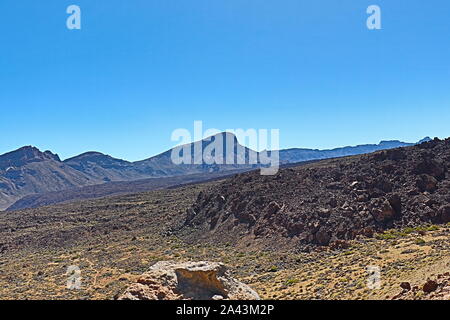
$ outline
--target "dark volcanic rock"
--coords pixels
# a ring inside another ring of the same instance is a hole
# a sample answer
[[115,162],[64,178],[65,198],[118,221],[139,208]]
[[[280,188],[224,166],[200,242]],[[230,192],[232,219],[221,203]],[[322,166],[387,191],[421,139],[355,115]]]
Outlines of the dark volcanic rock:
[[[196,214],[189,215],[181,232],[185,229],[192,233],[192,237],[215,239],[219,241],[235,241],[245,236],[261,239],[268,244],[274,243],[273,238],[282,237],[300,244],[328,245],[340,241],[354,239],[357,235],[369,236],[390,228],[411,226],[426,222],[435,223],[442,223],[450,221],[450,180],[448,174],[448,168],[450,164],[450,139],[443,141],[435,140],[411,147],[377,152],[373,154],[339,159],[328,160],[297,167],[281,169],[276,176],[261,176],[258,171],[238,175],[201,194],[191,208]],[[219,206],[213,197],[218,194],[224,197]]]
[[405,290],[410,291],[411,289],[411,284],[408,282],[402,282],[400,285],[401,288]]
[[436,178],[427,174],[422,174],[417,177],[416,182],[417,187],[418,187],[421,192],[426,192],[424,191],[432,192],[436,190],[438,182]]
[[[443,300],[448,301],[450,298],[450,275],[447,271],[446,273],[437,275],[437,276],[434,280],[428,279],[423,285],[419,286],[412,286],[407,282],[401,284],[402,290],[403,291],[391,298],[391,299],[396,300]],[[421,289],[426,294],[420,296],[420,299],[418,294]]]
[[[395,211],[393,207],[391,205],[389,201],[385,200],[386,201],[377,201],[372,203],[373,208],[372,210],[372,214],[374,218],[377,222],[383,222],[388,221],[393,219],[395,215]],[[375,199],[378,200],[380,199]]]
[[450,205],[444,205],[446,206],[442,206],[439,210],[439,215],[442,223],[446,223],[450,222]]
[[435,281],[429,279],[423,286],[423,290],[425,293],[429,293],[435,291],[438,287],[438,283]]

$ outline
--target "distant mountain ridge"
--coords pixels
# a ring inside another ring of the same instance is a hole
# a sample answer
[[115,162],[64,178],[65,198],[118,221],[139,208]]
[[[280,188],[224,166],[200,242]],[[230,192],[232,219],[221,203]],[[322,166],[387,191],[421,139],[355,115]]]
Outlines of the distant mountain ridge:
[[[223,172],[224,176],[228,172],[254,168],[254,165],[223,165],[200,163],[202,164],[187,164],[175,165],[171,159],[172,149],[150,158],[141,161],[133,162],[117,159],[99,152],[92,151],[61,161],[59,157],[49,151],[43,152],[34,147],[27,146],[0,156],[0,210],[5,210],[20,199],[26,196],[67,190],[113,182],[120,182],[135,181],[152,178],[159,178]],[[207,146],[220,136],[226,145],[231,140],[234,150],[239,147],[243,149],[246,156],[254,151],[240,145],[234,136],[230,139],[229,133],[222,133],[200,141],[203,147]],[[189,145],[192,152],[192,159],[195,155],[194,142]],[[183,184],[182,179],[178,183]]]
[[[17,150],[0,155],[0,210],[5,210],[21,198],[26,196],[73,189],[113,182],[124,181],[135,181],[144,179],[194,175],[213,173],[217,176],[241,170],[247,170],[258,168],[258,164],[249,164],[247,160],[252,154],[257,156],[258,152],[254,151],[239,144],[235,135],[229,139],[231,134],[225,132],[201,141],[203,148],[210,144],[220,135],[224,142],[224,150],[227,150],[225,141],[233,141],[232,150],[236,151],[238,147],[244,149],[244,164],[231,164],[223,165],[202,163],[198,164],[187,164],[175,165],[171,159],[172,149],[150,158],[141,161],[131,162],[115,158],[95,151],[87,152],[71,158],[61,161],[58,155],[48,151],[43,152],[32,146],[23,147]],[[364,145],[326,150],[302,149],[288,149],[279,151],[281,164],[286,164],[368,153],[380,150],[414,145],[414,143],[406,143],[399,141],[383,141],[379,144]],[[195,155],[194,142],[188,145],[192,152],[192,159]],[[431,138],[425,138],[419,142],[429,141]]]
[[0,156],[0,210],[4,209],[22,197],[30,194],[57,191],[87,185],[99,183],[99,181],[79,171],[72,168],[60,160],[58,156],[48,151],[42,152],[36,148],[28,146]]
[[125,181],[137,179],[141,179],[142,175],[134,167],[133,163],[123,160],[114,158],[108,155],[103,154],[99,152],[87,152],[80,155],[65,160],[64,163],[71,167],[100,181],[106,182],[115,181]]
[[427,137],[416,143],[410,143],[402,142],[398,140],[382,141],[378,144],[369,144],[336,148],[323,150],[315,149],[305,149],[297,148],[280,150],[280,159],[281,163],[294,163],[304,161],[316,160],[340,157],[362,154],[369,153],[381,150],[390,149],[401,147],[405,147],[430,141],[432,139]]

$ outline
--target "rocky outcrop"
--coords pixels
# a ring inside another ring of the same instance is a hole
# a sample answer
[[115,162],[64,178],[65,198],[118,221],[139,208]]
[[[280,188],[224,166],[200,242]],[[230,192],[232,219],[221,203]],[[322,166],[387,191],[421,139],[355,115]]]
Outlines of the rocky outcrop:
[[227,269],[223,264],[214,262],[194,262],[180,263],[168,261],[163,261],[157,263],[151,267],[149,271],[145,273],[118,298],[120,300],[259,300],[259,296],[256,292],[246,285],[233,278]]
[[196,214],[188,214],[185,222],[179,231],[192,234],[192,240],[202,238],[206,241],[219,241],[232,242],[245,236],[248,241],[252,238],[265,242],[268,246],[276,243],[275,238],[282,237],[301,246],[323,245],[332,245],[337,241],[354,239],[358,236],[369,236],[387,229],[409,227],[426,223],[440,224],[450,222],[450,174],[450,139],[444,140],[436,139],[416,146],[382,151],[372,154],[354,157],[330,160],[280,170],[278,174],[273,176],[262,176],[255,172],[241,174],[201,193],[189,211]]

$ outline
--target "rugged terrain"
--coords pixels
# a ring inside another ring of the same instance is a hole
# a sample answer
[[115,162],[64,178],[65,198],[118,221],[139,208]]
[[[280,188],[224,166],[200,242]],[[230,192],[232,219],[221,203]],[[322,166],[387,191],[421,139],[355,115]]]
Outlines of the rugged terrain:
[[[169,189],[64,204],[19,211],[3,212],[0,218],[0,299],[117,299],[154,264],[161,261],[215,261],[225,263],[233,277],[255,289],[262,299],[441,299],[446,297],[446,275],[450,270],[450,229],[445,209],[448,204],[448,170],[450,142],[437,140],[418,146],[341,159],[327,160],[296,167],[282,169],[276,177],[264,177],[252,172],[221,180]],[[79,266],[82,285],[80,289],[68,290],[66,284],[71,275],[66,273],[69,266]],[[370,276],[367,270],[376,267],[380,273],[380,288],[367,287]],[[290,233],[288,227],[290,222],[307,221],[302,232]],[[320,241],[317,233],[325,225],[330,241]],[[422,290],[430,280],[438,284],[432,292]],[[400,200],[401,209],[389,200],[395,193]],[[240,211],[234,210],[235,198],[244,204]],[[345,232],[333,234],[341,224]],[[405,292],[405,282],[412,288]],[[301,237],[305,231],[313,236]],[[360,232],[370,227],[372,232]],[[249,220],[249,211],[255,219]],[[335,197],[336,203],[328,202]]]
[[73,202],[83,200],[99,198],[123,194],[130,194],[147,191],[177,187],[182,185],[186,185],[220,179],[246,170],[239,170],[233,171],[231,170],[226,172],[215,172],[199,174],[184,175],[171,177],[157,178],[152,178],[133,181],[120,181],[68,189],[66,190],[43,193],[29,195],[24,197],[17,201],[6,210],[10,211],[41,207],[55,204]]
[[[193,243],[188,239],[169,233],[171,228],[185,218],[185,208],[194,202],[199,192],[221,182],[211,182],[205,185],[198,185],[169,190],[158,190],[146,193],[73,203],[22,211],[7,212],[0,217],[0,299],[113,299],[119,296],[156,262],[168,260],[181,261],[219,261],[227,265],[235,278],[249,285],[264,299],[391,299],[403,291],[400,286],[402,282],[409,282],[413,286],[422,286],[428,278],[434,278],[450,269],[450,225],[429,225],[403,230],[393,230],[375,237],[349,241],[345,249],[323,247],[308,253],[275,246],[265,250],[249,247],[243,242],[239,247],[228,243]],[[379,266],[381,270],[382,289],[374,290],[367,288],[367,266]],[[70,275],[66,274],[68,267],[74,265],[80,267],[82,285],[80,290],[67,290],[66,285]],[[418,298],[428,296],[422,293]]]
[[86,175],[69,166],[60,160],[58,156],[49,151],[43,152],[33,147],[25,147],[0,156],[0,210],[3,210],[22,197],[30,194],[62,190],[77,187],[101,183],[101,181]]
[[[36,148],[29,146],[4,154],[0,156],[0,211],[9,208],[18,209],[37,206],[41,203],[46,204],[57,203],[61,201],[51,202],[51,199],[57,200],[62,197],[68,202],[66,190],[88,186],[106,184],[110,185],[97,187],[91,194],[111,192],[107,195],[119,194],[125,185],[130,189],[134,184],[108,184],[112,182],[126,182],[154,178],[176,177],[181,183],[184,176],[213,173],[226,175],[232,171],[253,169],[259,166],[249,161],[251,155],[258,159],[259,153],[240,145],[237,137],[230,133],[221,133],[214,136],[186,145],[184,149],[190,153],[185,156],[194,164],[175,165],[171,160],[172,151],[177,151],[180,155],[184,155],[177,147],[145,160],[133,162],[117,159],[99,152],[87,152],[63,161],[58,156],[49,151],[42,152]],[[296,149],[280,150],[280,162],[283,164],[365,153],[378,150],[413,145],[397,141],[384,141],[379,144],[346,147],[329,150]],[[203,159],[200,163],[194,162],[204,149],[216,143],[223,146],[223,158],[227,159],[232,149],[234,153],[235,164],[220,165],[207,163]],[[39,197],[43,195],[45,201],[35,200],[30,206],[26,206],[31,198],[14,205],[19,200],[26,196]],[[140,192],[143,184],[137,182],[137,188],[131,192]],[[78,189],[80,196],[73,199],[80,199],[84,193]],[[242,151],[242,155],[238,156],[237,150]],[[147,190],[156,189],[150,186]],[[58,190],[62,193],[57,195]],[[73,195],[73,191],[68,192]]]
[[[16,209],[23,208],[31,201],[30,197],[16,205],[13,205],[25,196],[39,197],[44,196],[44,201],[34,201],[29,207],[33,207],[42,203],[47,204],[60,202],[59,197],[66,198],[68,194],[79,194],[73,199],[83,199],[84,190],[71,190],[88,186],[93,186],[94,192],[87,192],[91,194],[110,195],[123,193],[123,189],[131,189],[131,192],[141,192],[143,185],[147,186],[146,190],[155,189],[150,180],[137,182],[135,190],[132,183],[113,184],[109,182],[126,182],[157,178],[175,177],[179,184],[188,183],[193,180],[189,177],[183,182],[183,176],[199,175],[197,179],[202,181],[201,175],[207,175],[211,173],[225,175],[238,170],[246,170],[258,167],[248,161],[249,155],[256,152],[240,145],[235,136],[226,133],[222,133],[198,142],[186,145],[186,150],[190,150],[190,164],[174,164],[171,159],[172,149],[158,155],[142,161],[130,162],[122,160],[97,152],[87,152],[64,161],[60,160],[59,156],[48,151],[42,152],[33,146],[24,147],[0,156],[0,211],[11,207]],[[242,162],[226,165],[208,164],[203,161],[198,164],[193,162],[198,154],[196,146],[203,148],[216,141],[224,144],[225,158],[228,145],[232,150],[242,150],[243,157]],[[159,180],[156,185],[172,185],[173,181],[163,182]],[[57,200],[51,203],[52,199]],[[204,180],[209,180],[206,176]],[[63,199],[67,201],[71,199]]]
[[272,246],[288,241],[293,245],[307,248],[312,245],[341,245],[342,241],[351,240],[360,236],[371,237],[388,229],[412,227],[425,223],[450,223],[450,139],[444,141],[435,140],[412,147],[393,149],[356,157],[328,160],[297,167],[282,169],[276,176],[262,176],[255,172],[244,173],[227,180],[220,184],[200,193],[194,205],[188,209],[188,217],[180,232],[185,232],[194,239],[203,238],[207,241],[233,242],[244,237],[250,242],[260,242]]

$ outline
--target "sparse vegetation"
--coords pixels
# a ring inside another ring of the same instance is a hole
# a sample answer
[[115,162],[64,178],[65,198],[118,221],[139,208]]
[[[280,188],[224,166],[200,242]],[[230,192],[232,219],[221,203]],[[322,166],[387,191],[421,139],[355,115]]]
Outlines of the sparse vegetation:
[[421,233],[434,231],[439,230],[439,226],[435,225],[423,225],[425,226],[410,227],[399,229],[393,229],[385,231],[382,233],[378,233],[374,236],[380,240],[395,240],[393,239],[403,238],[413,233]]
[[287,286],[293,285],[299,283],[299,280],[297,279],[290,279],[286,281],[286,285],[289,285]]
[[415,239],[415,244],[419,245],[423,245],[427,243],[426,242],[423,238],[419,238]]
[[[328,209],[312,188],[295,198],[293,193],[280,201],[286,192],[294,192],[285,185],[296,180],[304,169],[313,189],[323,176],[316,172],[328,175],[332,169],[353,165],[351,159],[329,160],[303,167],[283,169],[279,176],[257,178],[265,180],[254,188],[242,190],[257,177],[245,173],[234,180],[240,183],[234,199],[230,197],[229,210],[217,211],[221,206],[217,191],[227,192],[227,183],[218,181],[172,189],[65,204],[23,211],[9,212],[0,215],[0,299],[112,299],[132,283],[153,264],[161,260],[194,261],[210,260],[226,263],[234,276],[258,291],[262,298],[295,299],[384,299],[398,295],[400,283],[407,281],[414,287],[423,284],[424,279],[450,271],[450,248],[448,244],[450,224],[431,224],[434,220],[422,225],[406,221],[415,212],[407,212],[402,218],[381,223],[381,218],[394,219],[392,204],[376,200],[371,204],[379,221],[372,221],[372,231],[349,225],[355,216],[362,215],[371,220],[372,213],[358,208],[364,208],[366,204],[359,202],[353,204],[347,199],[363,189],[348,190],[348,194],[342,194],[334,210]],[[81,269],[83,282],[81,290],[66,290],[67,268],[75,265]],[[367,288],[368,266],[380,268],[383,285],[378,291]],[[419,202],[421,208],[428,198],[436,195],[435,203],[441,201],[441,193],[416,195],[410,199],[405,196],[401,200],[414,210],[413,202]],[[302,230],[296,211],[285,204],[292,199],[292,205],[302,206],[300,218],[313,218],[311,226],[306,234],[298,233]],[[210,212],[203,207],[195,213],[199,220],[188,220],[192,203],[211,204]],[[347,187],[327,182],[319,186],[329,194]],[[326,221],[345,221],[332,230],[322,230],[320,222]],[[251,204],[264,202],[261,224],[256,223],[255,214],[259,212]],[[446,219],[447,206],[436,206],[441,219]],[[209,214],[207,221],[216,223],[213,228],[199,219]],[[272,201],[273,189],[282,190],[276,201]],[[333,171],[332,179],[340,177],[340,169]],[[297,188],[307,188],[300,178]],[[394,205],[400,200],[394,196],[389,198]],[[384,209],[379,212],[373,203]],[[352,183],[352,188],[362,187]],[[363,233],[348,233],[357,230]],[[317,211],[318,204],[324,205]],[[306,198],[298,200],[304,194]],[[255,193],[263,196],[254,197]]]
[[269,268],[269,272],[277,272],[278,271],[278,267],[276,266],[272,266]]

